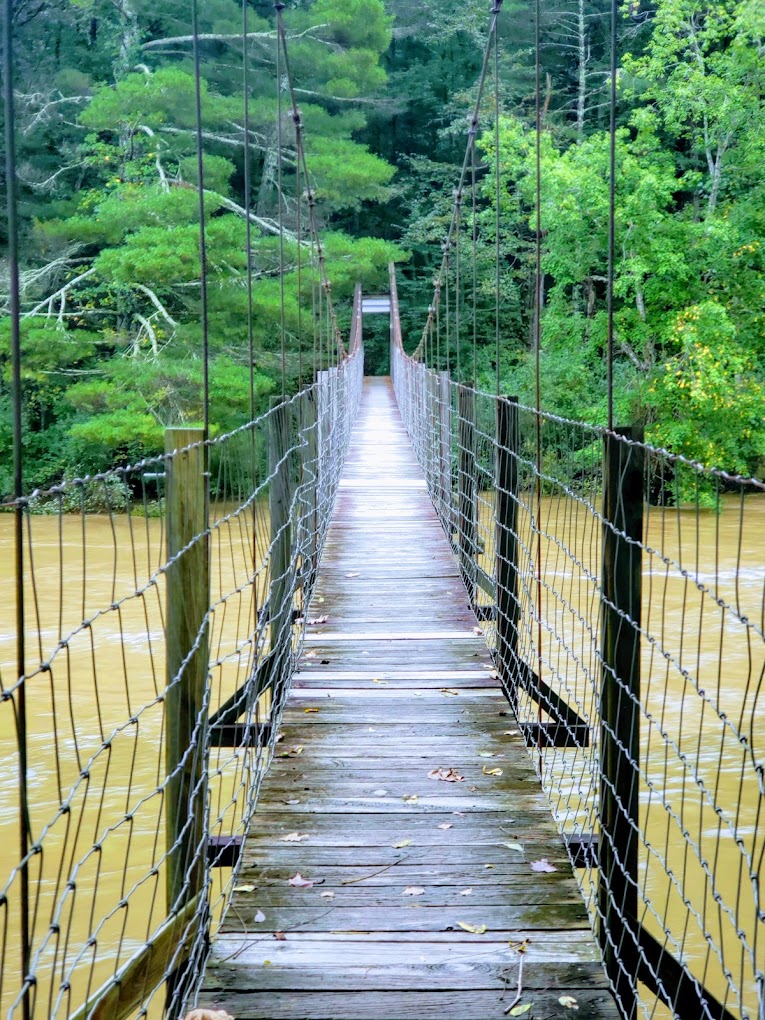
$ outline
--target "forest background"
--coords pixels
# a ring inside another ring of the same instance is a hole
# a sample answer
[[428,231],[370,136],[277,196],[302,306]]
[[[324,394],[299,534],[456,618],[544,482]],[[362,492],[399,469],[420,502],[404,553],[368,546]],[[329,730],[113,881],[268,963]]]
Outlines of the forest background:
[[[27,481],[38,486],[161,451],[164,427],[202,419],[199,228],[194,85],[189,0],[16,0],[15,16],[21,253],[24,441]],[[619,17],[615,298],[615,408],[619,422],[644,422],[651,442],[736,473],[761,474],[765,457],[765,6],[758,0],[628,0]],[[305,131],[306,154],[335,305],[346,327],[356,280],[369,292],[387,290],[387,263],[398,262],[405,344],[411,352],[420,340],[451,214],[488,29],[489,0],[289,0],[284,17]],[[308,238],[305,182],[296,175],[295,133],[282,75],[282,118],[279,124],[274,5],[256,0],[248,6],[249,136],[244,133],[242,11],[239,0],[200,2],[203,158],[209,283],[210,420],[217,433],[247,422],[281,387],[281,322],[287,339],[287,388],[292,392],[333,354],[314,327],[318,291]],[[608,216],[610,5],[606,0],[543,0],[541,30],[543,132],[541,145],[543,249],[542,406],[549,411],[602,425],[606,414],[606,291]],[[535,156],[534,2],[505,0],[499,32],[500,206],[496,216],[494,84],[490,74],[478,135],[476,211],[464,209],[461,238],[464,307],[459,343],[464,378],[472,378],[475,328],[477,384],[492,389],[495,375],[496,222],[500,230],[501,388],[533,402]],[[0,318],[0,497],[11,490],[10,324],[6,292]],[[377,319],[366,336],[366,372],[387,372],[387,324]],[[247,291],[248,257],[253,279],[254,373],[250,372]],[[252,177],[252,205],[244,207],[244,159]],[[296,269],[300,223],[303,272]]]

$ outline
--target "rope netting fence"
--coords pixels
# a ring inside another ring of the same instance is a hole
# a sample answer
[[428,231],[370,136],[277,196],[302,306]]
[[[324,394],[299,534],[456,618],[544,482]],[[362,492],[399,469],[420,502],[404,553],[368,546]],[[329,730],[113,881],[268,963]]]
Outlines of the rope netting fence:
[[762,1018],[765,1014],[765,949],[760,884],[765,874],[765,718],[761,696],[765,667],[764,483],[709,469],[646,443],[639,427],[610,430],[555,416],[464,385],[404,354],[394,293],[391,364],[397,399],[442,524],[454,548],[468,594],[494,655],[497,670],[565,841],[598,936],[617,1002],[625,1017]]
[[[203,429],[168,429],[165,455],[41,491],[7,507],[23,514],[26,672],[15,680],[10,639],[3,652],[0,703],[0,1010],[3,1016],[92,1017],[181,1015],[197,989],[209,940],[227,905],[264,771],[275,752],[278,720],[307,622],[313,581],[361,392],[363,361],[357,309],[352,354],[290,399],[280,400],[263,416],[229,434],[205,441]],[[8,638],[16,631],[11,598],[2,601],[0,632]],[[12,588],[12,556],[3,558],[3,583]]]

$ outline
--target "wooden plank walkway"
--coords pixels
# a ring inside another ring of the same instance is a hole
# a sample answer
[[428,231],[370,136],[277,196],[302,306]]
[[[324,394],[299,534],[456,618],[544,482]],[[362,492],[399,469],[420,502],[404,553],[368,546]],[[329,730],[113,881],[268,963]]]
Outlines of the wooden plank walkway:
[[[512,946],[524,947],[521,1004],[532,1003],[525,1019],[579,1015],[591,1019],[616,1017],[579,891],[510,710],[499,689],[447,541],[431,505],[387,380],[369,379],[321,563],[313,612],[327,621],[313,626],[284,716],[279,753],[265,781],[238,888],[208,968],[202,1004],[227,1011],[238,1020],[425,1020],[488,1020],[502,1017],[517,993],[519,954]],[[538,874],[530,865],[544,858],[557,870]],[[568,994],[578,1001],[577,1015],[558,1001]],[[288,884],[297,875],[314,884],[301,887]]]

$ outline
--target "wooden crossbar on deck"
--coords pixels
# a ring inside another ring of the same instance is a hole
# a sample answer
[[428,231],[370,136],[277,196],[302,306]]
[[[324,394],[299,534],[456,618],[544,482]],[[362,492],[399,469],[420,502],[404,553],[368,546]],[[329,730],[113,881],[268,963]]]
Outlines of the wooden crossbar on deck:
[[[508,704],[501,693],[448,542],[431,505],[387,380],[369,379],[365,391],[320,568],[312,614],[327,621],[312,626],[285,713],[276,758],[265,780],[236,893],[207,970],[201,1003],[227,1011],[238,1020],[397,1020],[501,1018],[517,996],[521,955],[523,960],[520,1003],[533,1004],[526,1017],[576,1015],[594,1020],[617,1017],[581,897],[565,851]],[[462,779],[452,782],[429,775],[450,768]],[[557,870],[537,873],[531,864],[544,858]],[[570,995],[580,1008],[575,1015],[559,1002]],[[297,874],[313,886],[290,885]]]

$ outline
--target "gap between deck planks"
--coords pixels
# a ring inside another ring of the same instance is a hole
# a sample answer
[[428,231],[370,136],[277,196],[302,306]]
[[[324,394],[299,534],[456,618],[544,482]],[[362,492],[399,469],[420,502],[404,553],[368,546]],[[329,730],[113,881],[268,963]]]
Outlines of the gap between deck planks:
[[[231,909],[213,946],[200,1003],[227,1011],[238,1020],[487,1020],[502,1018],[517,989],[519,953],[510,947],[524,945],[522,1003],[532,1003],[524,1018],[561,1017],[616,1018],[584,906],[555,826],[472,613],[448,541],[435,516],[388,380],[368,378],[319,572],[313,614],[328,619],[310,630],[283,719],[276,757],[265,780]],[[464,780],[448,782],[428,778],[429,771],[455,768]],[[557,871],[534,873],[530,864],[545,857]],[[297,872],[315,885],[298,889],[288,883]],[[558,1000],[573,995],[580,1007],[575,1015]],[[464,922],[486,932],[474,934],[459,927]],[[299,843],[284,842],[291,832],[304,836]]]

